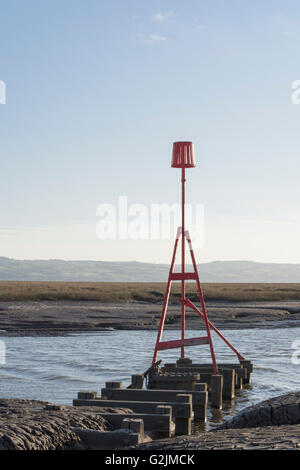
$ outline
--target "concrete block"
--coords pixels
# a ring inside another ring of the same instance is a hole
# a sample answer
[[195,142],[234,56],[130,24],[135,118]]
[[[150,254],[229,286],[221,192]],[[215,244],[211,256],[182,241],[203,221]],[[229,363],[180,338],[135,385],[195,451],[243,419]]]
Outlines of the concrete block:
[[193,408],[195,404],[196,405],[206,404],[208,397],[208,392],[206,391],[194,391],[192,394],[192,398]]
[[192,426],[191,421],[192,421],[191,418],[176,418],[175,423],[175,435],[191,435]]
[[235,372],[239,378],[244,379],[248,378],[247,377],[247,369],[242,367],[240,368],[235,368]]
[[[108,400],[103,400],[99,399],[95,400],[83,400],[73,399],[73,406],[93,406],[99,408],[94,411],[101,415],[104,414],[100,411],[102,407],[119,408],[127,408],[131,410],[136,414],[144,414],[151,415],[156,413],[156,410],[159,405],[172,407],[172,413],[170,419],[175,418],[178,405],[175,401],[175,397],[173,400],[159,402],[139,401]],[[145,427],[151,418],[144,417]]]
[[[202,420],[205,414],[206,416],[207,402],[207,391],[165,390],[144,390],[122,389],[101,389],[102,402],[109,404],[108,401],[113,401],[117,400],[120,406],[126,407],[133,409],[131,405],[132,402],[160,402],[159,404],[164,404],[168,405],[175,402],[178,403],[176,397],[178,394],[190,394],[192,397],[192,408],[194,412],[195,419]],[[175,409],[173,406],[173,417],[177,412],[177,404]],[[149,411],[138,410],[142,412],[148,413]],[[102,406],[100,405],[98,399],[98,406]]]
[[177,360],[176,363],[178,367],[190,365],[192,364],[192,360],[188,358],[181,358]]
[[194,421],[205,423],[206,423],[207,419],[207,403],[200,405],[195,405],[194,408]]
[[172,407],[168,405],[158,405],[155,410],[156,414],[158,414],[169,415],[171,419],[172,417]]
[[192,411],[192,396],[189,394],[177,394],[176,399],[178,406],[176,411],[175,426],[175,435],[191,435]]
[[163,369],[163,373],[159,374],[152,374],[149,383],[149,389],[156,390],[187,390],[189,391],[194,390],[195,383],[200,381],[200,374],[196,372],[185,372],[179,373],[176,369],[171,372],[167,372]]
[[139,434],[129,432],[125,429],[116,431],[109,431],[103,432],[96,430],[77,428],[73,428],[73,430],[80,439],[85,448],[89,450],[110,450],[119,449],[123,447],[132,446],[136,445],[140,443],[140,438]]
[[96,399],[97,397],[97,392],[95,391],[79,391],[78,394],[78,399]]
[[243,379],[239,377],[240,376],[236,373],[237,371],[235,370],[235,389],[236,391],[241,390],[242,390],[243,386]]
[[211,379],[211,375],[212,377],[213,372],[206,373],[205,371],[205,373],[201,372],[200,377],[201,377],[201,381],[202,383],[206,383],[209,390],[210,390]]
[[232,400],[235,396],[235,370],[233,369],[224,369],[222,370],[223,380],[223,399],[226,400]]
[[244,360],[239,362],[241,363],[240,364],[247,369],[248,372],[251,373],[253,372],[253,365],[251,360]]
[[[108,413],[96,412],[97,416],[101,416],[111,425],[113,429],[120,429],[122,426],[122,421],[127,418],[130,419],[139,419],[143,420],[144,426],[144,431],[150,432],[162,436],[162,432],[166,438],[171,435],[172,426],[172,422],[171,418],[170,411],[165,409],[160,414],[156,411],[152,414],[140,413],[130,414]],[[167,407],[160,407],[172,409],[171,406]]]
[[222,409],[222,404],[223,384],[223,376],[220,374],[216,375],[212,375],[211,378],[211,384],[210,403],[212,408],[221,409]]
[[[175,425],[172,420],[172,408],[171,406],[163,405],[158,405],[156,409],[157,416],[159,420],[158,421],[159,427],[160,428],[156,427],[155,430],[151,430],[154,431],[156,437],[161,439],[164,438],[168,438],[172,436],[172,433],[175,429]],[[167,424],[165,421],[161,421],[162,417],[164,420],[168,419]]]
[[131,433],[138,434],[139,436],[139,442],[142,442],[144,439],[144,423],[143,419],[137,418],[124,418],[122,422],[121,428],[130,431]]
[[129,388],[134,389],[143,389],[144,383],[144,375],[140,374],[134,374],[136,375],[132,375],[132,377],[131,384]]
[[207,391],[207,383],[196,383],[194,387],[194,391]]
[[240,361],[242,366],[247,369],[247,376],[243,381],[244,384],[249,385],[251,382],[251,374],[253,371],[253,365],[251,361],[250,360],[246,360],[244,361]]
[[[240,361],[240,364],[232,363],[218,363],[219,373],[222,373],[224,369],[234,369],[236,373],[240,374],[236,380],[237,388],[241,388],[243,384],[251,384],[251,374],[253,370],[253,365],[251,361]],[[208,364],[191,364],[187,365],[183,363],[178,363],[180,364],[176,364],[178,370],[185,372],[199,371],[201,378],[201,382],[206,382],[210,385],[210,379],[209,375],[214,373],[212,365]],[[166,364],[164,370],[171,372],[174,369],[173,364]]]
[[178,404],[176,408],[176,417],[189,418],[193,417],[192,416],[192,395],[188,394],[180,394],[176,395],[176,403]]
[[114,382],[106,382],[105,386],[107,387],[105,388],[118,389],[122,389],[122,382],[112,381]]

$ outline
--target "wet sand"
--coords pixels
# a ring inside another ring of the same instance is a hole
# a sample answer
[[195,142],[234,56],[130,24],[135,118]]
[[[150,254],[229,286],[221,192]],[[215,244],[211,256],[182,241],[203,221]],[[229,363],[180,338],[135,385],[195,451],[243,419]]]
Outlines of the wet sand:
[[[162,307],[162,303],[131,302],[127,303],[103,303],[96,301],[32,301],[20,302],[14,301],[12,302],[0,302],[0,336],[7,336],[48,336],[101,331],[106,329],[127,330],[152,329],[156,330],[159,323]],[[250,302],[206,302],[208,317],[218,329],[269,328],[287,328],[300,326],[300,301]],[[174,304],[169,306],[165,324],[166,329],[178,329],[180,325],[180,305]],[[186,329],[201,329],[205,325],[195,312],[187,309],[186,320]]]

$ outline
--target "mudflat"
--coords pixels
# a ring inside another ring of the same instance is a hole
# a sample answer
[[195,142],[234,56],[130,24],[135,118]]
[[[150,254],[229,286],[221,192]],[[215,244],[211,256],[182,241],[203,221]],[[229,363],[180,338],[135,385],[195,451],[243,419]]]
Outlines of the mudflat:
[[[77,301],[45,301],[0,301],[0,336],[16,336],[39,335],[47,336],[100,331],[107,329],[126,330],[157,329],[161,315],[162,301],[156,303],[139,301],[121,302]],[[206,304],[208,317],[217,328],[224,329],[300,327],[300,301],[274,301],[248,302],[208,301]],[[165,329],[178,329],[180,324],[180,304],[170,303],[165,324]],[[195,312],[187,309],[186,318],[186,329],[203,329],[203,323]]]

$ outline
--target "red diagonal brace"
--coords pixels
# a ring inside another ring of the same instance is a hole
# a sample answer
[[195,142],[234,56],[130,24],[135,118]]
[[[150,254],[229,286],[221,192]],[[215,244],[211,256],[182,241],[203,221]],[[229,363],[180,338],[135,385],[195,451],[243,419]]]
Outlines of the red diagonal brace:
[[[213,324],[212,322],[208,320],[209,327],[218,334],[221,339],[234,351],[240,361],[244,361],[245,359],[236,349],[221,333]],[[185,305],[189,307],[198,313],[201,317],[202,318],[204,318],[204,316],[202,312],[188,299],[185,299]]]

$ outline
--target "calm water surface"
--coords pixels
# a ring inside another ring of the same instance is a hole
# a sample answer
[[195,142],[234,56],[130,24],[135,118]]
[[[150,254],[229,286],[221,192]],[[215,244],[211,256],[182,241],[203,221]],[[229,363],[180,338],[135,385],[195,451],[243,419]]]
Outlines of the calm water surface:
[[[63,337],[9,337],[1,338],[6,344],[6,364],[0,366],[0,396],[4,398],[16,398],[35,399],[71,405],[79,390],[95,390],[99,392],[107,380],[122,380],[125,386],[129,385],[131,374],[142,373],[150,366],[156,337],[156,331],[104,331],[93,334],[75,335]],[[242,391],[241,395],[235,399],[233,405],[227,405],[222,413],[225,417],[233,414],[245,407],[271,397],[299,389],[299,379],[300,365],[292,364],[293,342],[300,339],[300,328],[285,328],[265,330],[254,329],[242,330],[223,330],[227,338],[247,359],[251,359],[255,367],[253,375],[252,386]],[[214,334],[213,338],[217,359],[221,362],[237,361],[235,356],[227,346]],[[209,361],[209,350],[207,345],[186,348],[187,356],[198,362]],[[179,350],[163,351],[159,358],[169,362],[177,360]],[[164,333],[164,340],[177,338],[178,332],[170,331]],[[213,416],[209,415],[210,424],[222,418],[216,412]],[[198,331],[187,332],[186,336],[200,336],[203,332]]]

